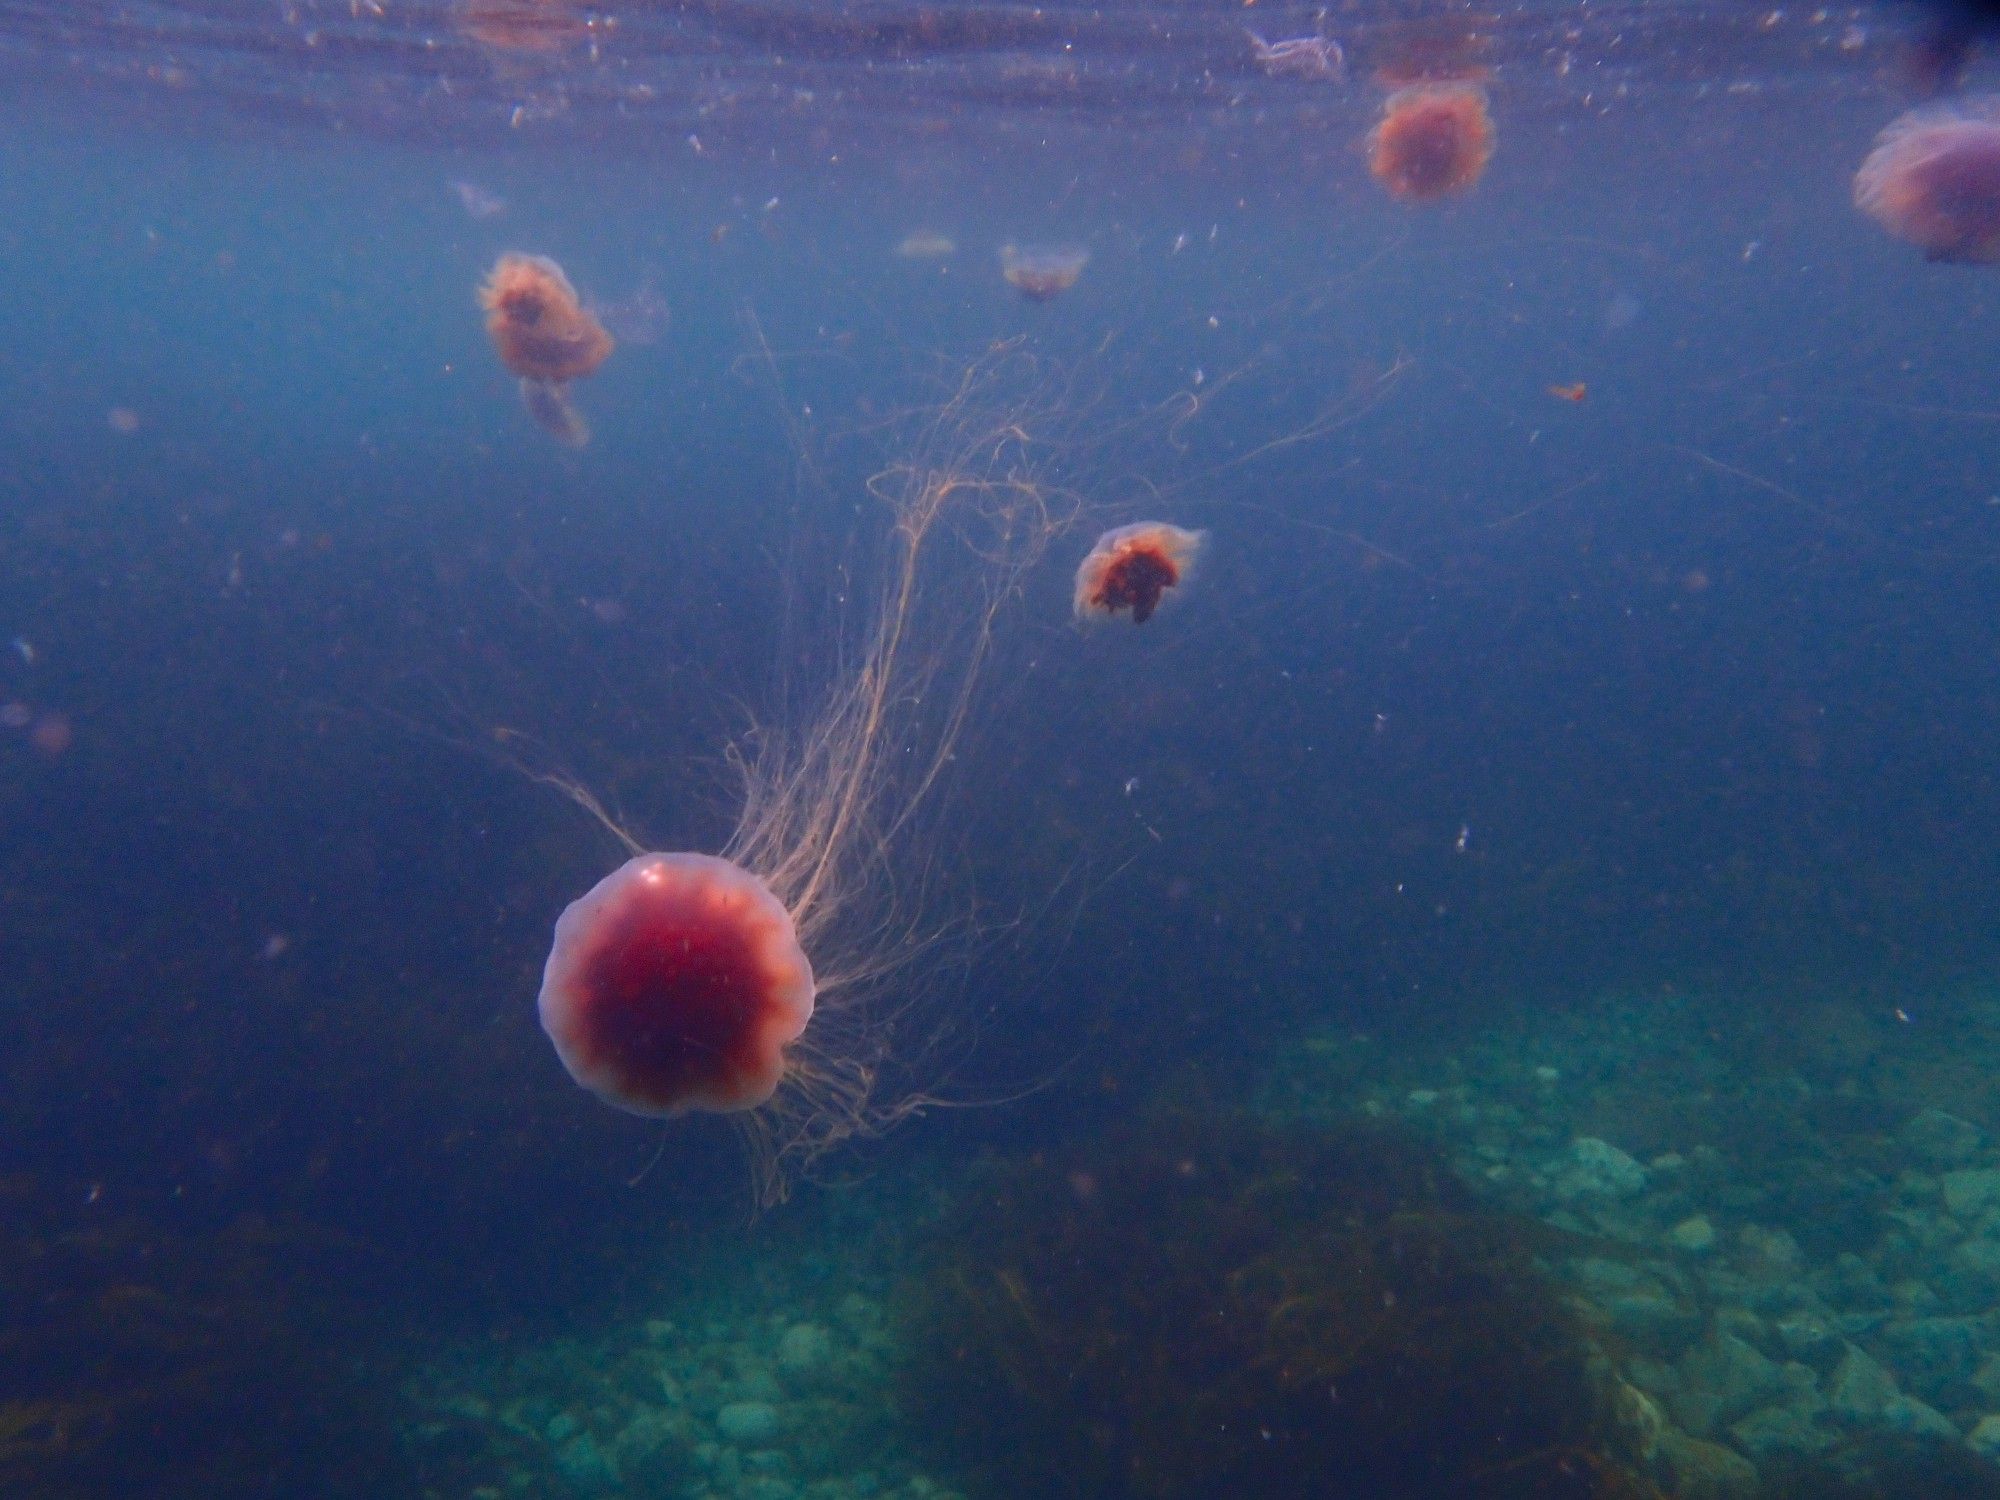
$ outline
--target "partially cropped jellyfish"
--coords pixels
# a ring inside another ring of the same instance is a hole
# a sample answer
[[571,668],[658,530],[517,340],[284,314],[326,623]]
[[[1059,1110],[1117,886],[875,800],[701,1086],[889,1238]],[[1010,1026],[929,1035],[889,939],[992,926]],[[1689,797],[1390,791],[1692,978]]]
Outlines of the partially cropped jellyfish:
[[458,16],[459,28],[475,42],[500,52],[523,54],[549,54],[559,52],[576,42],[589,28],[567,0],[461,0]]
[[580,299],[558,263],[546,257],[509,252],[502,255],[479,290],[479,303],[487,314],[486,329],[502,361],[520,380],[523,405],[540,426],[566,445],[579,447],[589,441],[589,427],[568,397],[568,383],[593,373],[613,351],[616,342]]
[[1919,247],[1931,261],[1976,264],[2000,262],[2000,97],[1986,96],[1908,112],[1883,130],[1854,179],[1854,202],[1892,234]]
[[869,488],[890,507],[885,571],[863,639],[806,723],[762,729],[731,757],[742,773],[744,802],[733,834],[717,854],[649,851],[607,815],[586,788],[550,777],[621,840],[631,857],[567,907],[558,921],[537,1004],[542,1024],[570,1075],[609,1105],[642,1116],[720,1113],[738,1124],[752,1149],[760,1200],[781,1199],[795,1175],[843,1140],[876,1133],[931,1102],[919,1069],[951,1019],[926,1010],[905,985],[936,935],[922,923],[921,807],[948,781],[998,611],[1056,526],[1019,403],[994,416],[977,398],[994,371],[976,371],[927,428],[915,457],[878,475]]
[[1080,620],[1107,621],[1128,610],[1135,624],[1144,624],[1170,593],[1184,585],[1206,540],[1206,532],[1188,530],[1163,522],[1141,522],[1109,530],[1099,538],[1078,568],[1075,581],[1074,608]]
[[1481,177],[1493,153],[1496,135],[1484,92],[1474,84],[1460,82],[1416,84],[1396,91],[1384,103],[1382,117],[1367,138],[1370,172],[1392,196],[1409,201],[1430,201],[1471,188]]
[[1089,259],[1089,250],[1082,246],[1021,247],[1010,243],[1002,246],[999,255],[1004,279],[1031,302],[1046,302],[1076,285]]

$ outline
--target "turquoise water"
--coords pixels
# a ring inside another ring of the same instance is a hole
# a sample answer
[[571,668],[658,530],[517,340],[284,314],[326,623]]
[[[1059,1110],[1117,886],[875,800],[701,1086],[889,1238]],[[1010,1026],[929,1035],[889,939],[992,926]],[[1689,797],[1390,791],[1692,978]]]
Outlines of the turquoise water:
[[[2000,1487],[2000,1118],[1994,889],[2000,300],[1991,266],[1934,262],[1854,208],[1853,173],[1892,119],[1994,86],[1983,37],[1946,77],[1926,10],[1539,6],[1501,15],[1399,8],[190,3],[0,6],[0,254],[0,827],[0,1481],[30,1496],[1500,1496],[1980,1494]],[[576,1087],[536,1020],[555,919],[630,852],[730,852],[779,892],[820,982],[819,1007],[764,1110],[642,1120]],[[573,448],[540,427],[483,326],[477,288],[508,251],[552,257],[618,347],[564,392],[591,431]],[[1418,75],[1482,92],[1496,139],[1483,176],[1435,202],[1398,201],[1370,173],[1365,141],[1394,88]],[[1074,574],[1101,532],[1152,519],[1207,533],[1197,567],[1144,625],[1076,621]],[[1008,249],[1081,255],[1075,285],[1036,299],[1007,281]],[[1309,69],[1257,52],[1312,40]]]

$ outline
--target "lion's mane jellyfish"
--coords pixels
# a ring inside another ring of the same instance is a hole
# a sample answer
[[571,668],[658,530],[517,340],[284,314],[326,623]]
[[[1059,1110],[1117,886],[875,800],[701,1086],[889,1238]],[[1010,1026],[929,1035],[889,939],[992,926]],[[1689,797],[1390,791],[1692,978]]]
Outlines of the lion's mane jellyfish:
[[1080,246],[1018,246],[1010,243],[1002,246],[999,255],[1004,279],[1031,302],[1046,302],[1075,286],[1089,260],[1088,248]]
[[1854,202],[1892,234],[1919,247],[1931,261],[1973,264],[2000,263],[2000,98],[1988,96],[1909,112],[1883,130],[1855,177]]
[[486,329],[504,365],[520,378],[523,405],[540,426],[568,446],[581,446],[589,441],[589,428],[568,397],[568,382],[593,374],[616,347],[612,337],[584,305],[558,263],[546,257],[509,252],[502,255],[479,290],[479,303],[486,313]]
[[548,55],[564,50],[584,35],[589,28],[567,0],[462,0],[457,19],[462,32],[478,44],[504,53]]
[[1384,103],[1382,117],[1366,140],[1371,173],[1393,197],[1407,201],[1428,202],[1471,188],[1480,179],[1495,149],[1495,131],[1483,89],[1466,82],[1419,83],[1395,91]]
[[1206,539],[1206,534],[1161,522],[1139,522],[1104,532],[1081,563],[1076,574],[1074,604],[1076,615],[1083,620],[1109,620],[1128,610],[1135,624],[1142,624],[1153,615],[1169,592],[1183,586]]
[[770,1100],[783,1074],[783,1050],[801,1035],[814,1010],[813,974],[785,907],[757,877],[726,860],[698,853],[636,855],[571,904],[559,919],[539,998],[539,1017],[571,1076],[611,1105],[642,1115],[669,1116],[696,1109],[725,1112],[753,1108]]
[[631,858],[567,908],[558,922],[538,1004],[542,1021],[570,1075],[613,1106],[645,1116],[717,1111],[738,1124],[751,1149],[761,1201],[781,1199],[797,1175],[841,1141],[877,1133],[929,1103],[926,1069],[953,1018],[922,1003],[911,966],[935,945],[937,927],[926,922],[927,808],[950,780],[998,613],[1057,527],[1023,401],[990,404],[999,369],[978,365],[921,429],[913,456],[877,474],[867,488],[889,508],[879,588],[858,639],[833,648],[842,663],[816,708],[795,725],[760,725],[730,753],[742,779],[743,804],[734,831],[716,855],[648,852],[577,782],[548,776],[622,841]]

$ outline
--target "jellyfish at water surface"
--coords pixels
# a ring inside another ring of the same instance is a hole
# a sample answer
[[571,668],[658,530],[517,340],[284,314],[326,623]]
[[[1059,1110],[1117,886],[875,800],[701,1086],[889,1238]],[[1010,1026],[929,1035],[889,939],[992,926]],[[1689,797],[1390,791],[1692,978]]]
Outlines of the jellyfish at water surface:
[[1420,83],[1395,91],[1384,103],[1382,117],[1366,139],[1371,173],[1393,197],[1409,201],[1431,201],[1469,189],[1479,181],[1495,149],[1495,131],[1483,90],[1468,82]]
[[1854,202],[1891,234],[1922,249],[1930,261],[1981,265],[2000,262],[2000,97],[1987,96],[1911,111],[1887,126],[1854,178]]
[[1188,530],[1163,522],[1141,522],[1104,532],[1080,565],[1075,580],[1074,608],[1079,619],[1105,621],[1127,611],[1135,624],[1145,624],[1171,592],[1183,586],[1206,539],[1206,532]]
[[509,252],[500,257],[479,290],[479,304],[486,313],[486,329],[503,364],[520,378],[523,405],[538,424],[564,444],[579,447],[589,441],[589,428],[569,397],[568,384],[595,372],[615,349],[615,340],[584,305],[559,264],[548,257]]
[[528,54],[555,54],[572,45],[588,32],[588,24],[566,0],[462,0],[458,13],[458,23],[463,33],[479,44],[503,53]]

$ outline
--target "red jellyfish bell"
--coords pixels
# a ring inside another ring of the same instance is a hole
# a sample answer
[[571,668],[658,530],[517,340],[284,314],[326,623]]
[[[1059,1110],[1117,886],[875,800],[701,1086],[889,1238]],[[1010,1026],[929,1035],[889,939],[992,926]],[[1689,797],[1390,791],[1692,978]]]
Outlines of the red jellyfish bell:
[[1418,83],[1398,90],[1384,102],[1383,116],[1367,139],[1370,172],[1393,197],[1409,201],[1430,201],[1471,188],[1480,179],[1494,151],[1495,132],[1484,92],[1472,83]]
[[772,1098],[784,1071],[784,1049],[802,1034],[814,1010],[815,979],[788,912],[763,881],[726,859],[691,853],[649,854],[634,857],[568,906],[558,921],[538,1003],[541,1022],[572,1078],[615,1107],[644,1116],[670,1116],[693,1110],[730,1112],[752,1109]]
[[2000,99],[1988,96],[1910,112],[1887,127],[1857,173],[1854,185],[1854,203],[1892,234],[1923,249],[1929,260],[1970,264],[2000,262]]
[[1168,592],[1183,585],[1206,538],[1205,532],[1187,530],[1162,522],[1141,522],[1107,531],[1100,537],[1077,570],[1074,604],[1079,619],[1107,620],[1128,609],[1135,624],[1145,623],[1157,609]]

